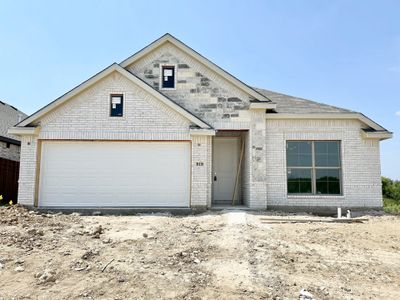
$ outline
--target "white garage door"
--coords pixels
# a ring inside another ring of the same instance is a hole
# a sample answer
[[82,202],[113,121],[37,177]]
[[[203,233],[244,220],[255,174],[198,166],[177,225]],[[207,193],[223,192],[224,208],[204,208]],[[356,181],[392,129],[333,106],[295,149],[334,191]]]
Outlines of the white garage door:
[[42,154],[40,176],[39,199],[39,206],[44,207],[188,207],[190,199],[190,143],[186,142],[58,142],[48,141],[42,143]]

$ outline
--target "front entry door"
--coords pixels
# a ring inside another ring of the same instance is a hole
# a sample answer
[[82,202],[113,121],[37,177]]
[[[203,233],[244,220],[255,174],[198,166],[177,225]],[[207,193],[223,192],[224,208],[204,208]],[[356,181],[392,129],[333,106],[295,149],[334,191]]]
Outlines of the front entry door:
[[[234,192],[235,184],[239,161],[239,152],[240,138],[236,137],[217,137],[214,139],[213,152],[213,205],[232,204],[232,199]],[[236,193],[235,203],[238,203],[240,191],[238,186]]]

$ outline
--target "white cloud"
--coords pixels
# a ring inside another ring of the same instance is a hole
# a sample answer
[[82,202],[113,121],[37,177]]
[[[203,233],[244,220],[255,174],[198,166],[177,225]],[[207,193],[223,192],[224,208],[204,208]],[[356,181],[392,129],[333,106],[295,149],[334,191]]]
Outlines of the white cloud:
[[400,117],[400,111],[398,111],[394,114],[396,114],[396,116]]

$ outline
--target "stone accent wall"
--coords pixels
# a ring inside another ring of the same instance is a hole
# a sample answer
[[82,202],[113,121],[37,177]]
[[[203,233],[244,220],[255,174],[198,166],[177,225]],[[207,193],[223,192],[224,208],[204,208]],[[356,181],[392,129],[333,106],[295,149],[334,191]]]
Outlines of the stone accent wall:
[[[319,207],[335,209],[337,207],[382,207],[382,202],[379,141],[363,139],[360,132],[362,125],[358,120],[266,120],[266,147],[267,176],[266,180],[268,204],[274,207],[289,207],[315,208]],[[341,140],[343,196],[287,196],[286,160],[286,140]]]
[[19,161],[20,159],[20,146],[12,144],[9,144],[9,146],[7,149],[7,143],[5,142],[0,141],[0,157],[6,159],[15,161]]
[[[39,123],[41,130],[38,137],[28,136],[23,137],[21,144],[21,158],[19,188],[19,203],[30,206],[34,205],[34,199],[36,175],[36,158],[38,139],[93,140],[163,140],[167,141],[180,140],[192,140],[190,133],[191,122],[161,102],[145,92],[126,78],[117,73],[113,73],[84,92],[78,95],[51,113],[44,116]],[[211,136],[193,136],[192,161],[192,206],[205,208],[211,197]],[[124,117],[109,117],[110,97],[112,93],[124,93]],[[199,161],[204,162],[203,166],[194,165]]]
[[[137,62],[127,67],[128,70],[185,108],[217,129],[237,129],[248,128],[249,116],[248,108],[252,97],[235,86],[222,77],[217,74],[195,59],[180,50],[176,47],[169,43],[166,43]],[[160,76],[162,64],[171,65],[176,65],[176,88],[172,90],[166,90],[160,89]]]

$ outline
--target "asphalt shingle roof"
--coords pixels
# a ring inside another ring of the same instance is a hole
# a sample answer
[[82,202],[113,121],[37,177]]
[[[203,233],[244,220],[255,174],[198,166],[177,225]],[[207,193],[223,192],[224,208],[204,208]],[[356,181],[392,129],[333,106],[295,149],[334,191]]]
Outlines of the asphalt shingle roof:
[[305,99],[287,95],[280,93],[275,92],[268,90],[257,88],[253,88],[257,91],[267,97],[272,101],[276,103],[277,105],[276,111],[279,113],[300,114],[323,113],[354,113],[354,111],[325,104]]

